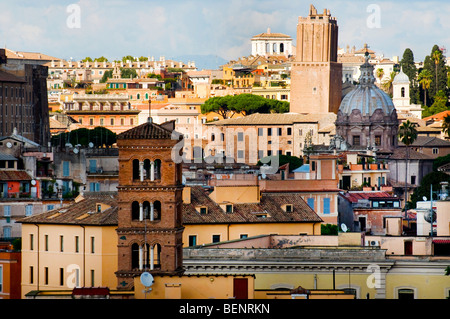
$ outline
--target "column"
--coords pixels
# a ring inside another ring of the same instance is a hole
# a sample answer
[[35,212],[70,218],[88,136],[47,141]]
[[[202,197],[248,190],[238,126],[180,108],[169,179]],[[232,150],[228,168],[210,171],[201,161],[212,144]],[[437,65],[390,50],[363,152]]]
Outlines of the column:
[[143,161],[140,161],[139,163],[140,179],[141,183],[144,179],[144,165]]
[[151,161],[151,181],[154,181],[154,161]]
[[154,268],[154,246],[151,246],[150,249],[150,270],[153,270]]
[[143,268],[143,246],[139,246],[139,270],[142,270]]
[[150,204],[150,221],[153,221],[154,219],[154,204],[152,201]]
[[139,203],[139,220],[142,221],[143,221],[144,217],[143,214],[144,216],[143,207],[143,203]]

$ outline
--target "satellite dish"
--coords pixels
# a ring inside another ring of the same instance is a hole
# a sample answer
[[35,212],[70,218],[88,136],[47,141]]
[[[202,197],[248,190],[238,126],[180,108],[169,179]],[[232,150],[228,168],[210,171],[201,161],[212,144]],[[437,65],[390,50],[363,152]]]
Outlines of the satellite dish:
[[95,145],[91,142],[89,142],[88,146],[91,148]]
[[74,148],[73,151],[75,154],[78,154],[79,152],[78,148]]
[[423,196],[423,201],[427,201],[427,197],[425,196]]
[[347,228],[346,224],[342,223],[341,226],[341,228],[343,232],[347,232],[348,228]]
[[142,284],[146,287],[151,287],[153,284],[153,276],[148,272],[143,272],[140,277],[140,280]]
[[12,146],[12,143],[11,142],[7,142],[6,146],[9,148],[13,147]]
[[31,182],[31,183],[33,186],[36,185],[36,180],[33,179]]

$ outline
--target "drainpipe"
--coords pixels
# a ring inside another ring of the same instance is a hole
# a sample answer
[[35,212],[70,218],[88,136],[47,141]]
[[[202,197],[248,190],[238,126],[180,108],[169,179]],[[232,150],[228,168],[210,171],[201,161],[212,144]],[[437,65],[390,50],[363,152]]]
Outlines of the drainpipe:
[[83,285],[81,286],[85,287],[85,257],[86,251],[85,234],[85,227],[84,225],[80,225],[83,229],[83,258],[82,267],[83,267],[82,271]]
[[39,225],[37,224],[34,225],[37,227],[37,268],[37,279],[36,277],[37,282],[37,286],[36,290],[39,291],[39,248],[40,250],[39,243]]

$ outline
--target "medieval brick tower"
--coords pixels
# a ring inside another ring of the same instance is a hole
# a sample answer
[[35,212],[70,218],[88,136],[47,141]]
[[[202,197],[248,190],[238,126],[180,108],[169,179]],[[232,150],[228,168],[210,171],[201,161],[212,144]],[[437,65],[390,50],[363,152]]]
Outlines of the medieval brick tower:
[[118,269],[116,273],[119,289],[129,289],[133,287],[134,277],[139,276],[142,272],[147,271],[155,275],[171,275],[182,274],[182,235],[183,231],[182,220],[182,172],[181,163],[175,163],[172,159],[172,153],[176,144],[182,142],[182,136],[174,131],[174,120],[160,125],[153,123],[150,117],[147,122],[118,135],[117,142],[119,150],[118,223],[117,233],[118,237]]
[[323,14],[319,14],[312,4],[307,18],[299,17],[297,28],[297,40],[296,55],[295,59],[292,63],[291,74],[291,91],[290,112],[297,113],[327,113],[332,112],[337,113],[341,101],[342,89],[342,65],[337,62],[338,38],[338,27],[336,19],[330,15],[330,11],[325,8]]

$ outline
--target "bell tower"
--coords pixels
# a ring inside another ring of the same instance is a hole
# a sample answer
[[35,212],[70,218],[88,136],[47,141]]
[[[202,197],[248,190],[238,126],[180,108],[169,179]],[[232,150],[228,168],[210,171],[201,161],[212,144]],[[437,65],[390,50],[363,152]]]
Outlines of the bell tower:
[[172,153],[177,143],[182,142],[182,135],[174,131],[175,121],[168,122],[158,125],[149,118],[147,122],[122,133],[118,135],[117,140],[119,151],[118,219],[118,270],[116,274],[118,281],[118,289],[129,289],[133,288],[134,277],[139,276],[145,271],[155,275],[174,275],[183,273],[182,262],[182,234],[184,229],[182,225],[182,163],[175,163],[172,159]]
[[322,14],[318,13],[315,7],[311,5],[308,17],[299,17],[297,27],[297,40],[296,55],[295,59],[292,63],[291,74],[291,91],[290,112],[297,113],[327,113],[332,112],[337,113],[341,101],[342,89],[342,64],[337,62],[338,40],[338,29],[337,20],[331,16],[330,11],[325,8]]

